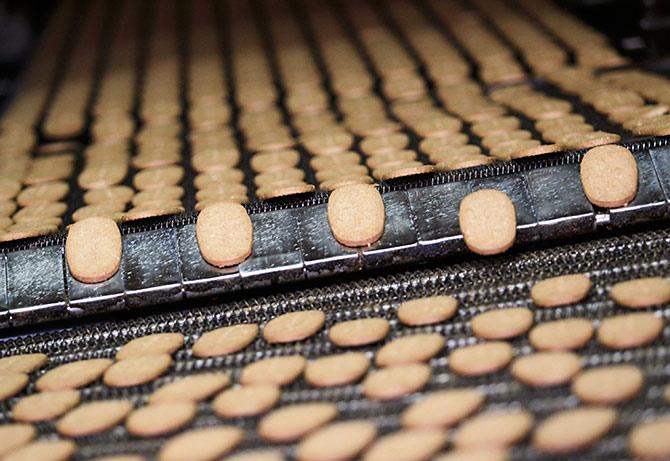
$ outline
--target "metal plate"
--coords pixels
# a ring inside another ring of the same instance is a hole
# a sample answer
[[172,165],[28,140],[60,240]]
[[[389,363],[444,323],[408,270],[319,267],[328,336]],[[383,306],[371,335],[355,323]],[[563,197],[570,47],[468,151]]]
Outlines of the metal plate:
[[595,214],[592,206],[583,193],[579,176],[579,164],[568,164],[553,167],[529,171],[524,173],[528,182],[530,194],[539,225],[538,229],[540,238],[554,238],[592,232],[595,228]]
[[65,268],[68,298],[68,309],[73,315],[88,314],[118,310],[125,308],[125,290],[123,281],[124,263],[124,259],[122,256],[120,270],[109,279],[101,283],[89,284],[80,282],[73,278],[70,272],[67,264],[64,264]]
[[176,229],[161,229],[124,235],[123,241],[123,255],[125,262],[123,277],[126,290],[126,302],[128,307],[153,305],[164,302],[175,301],[182,298],[181,281],[181,270],[177,246]]
[[648,150],[653,163],[657,177],[660,182],[666,201],[670,207],[670,145]]
[[0,329],[8,327],[10,319],[7,295],[7,257],[4,253],[0,255]]
[[62,246],[34,248],[18,251],[7,254],[7,298],[10,315],[10,323],[14,326],[36,323],[66,317],[65,288],[63,269],[64,262],[63,250]]
[[424,257],[432,258],[465,251],[466,249],[458,222],[458,211],[460,202],[471,190],[465,182],[456,182],[436,186],[407,190],[408,201],[414,220],[414,225],[417,233],[419,253]]
[[202,258],[195,235],[195,224],[189,224],[178,230],[177,236],[182,270],[184,292],[186,297],[211,295],[223,293],[239,289],[241,277],[237,266],[229,268],[221,269],[210,265]]
[[253,247],[251,257],[239,265],[239,269],[243,286],[251,287],[267,285],[276,282],[282,282],[302,279],[304,276],[302,255],[299,250],[298,211],[289,209],[285,210],[254,214],[250,215],[253,225]]

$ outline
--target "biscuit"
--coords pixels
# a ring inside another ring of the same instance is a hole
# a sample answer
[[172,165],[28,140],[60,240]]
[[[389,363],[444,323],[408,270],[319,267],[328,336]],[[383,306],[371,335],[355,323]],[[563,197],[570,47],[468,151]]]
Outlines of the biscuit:
[[208,373],[203,373],[187,376],[166,384],[156,390],[149,396],[148,400],[149,404],[166,403],[189,402],[198,402],[206,399],[230,384],[230,378],[226,373],[213,372]]
[[597,331],[597,336],[598,342],[607,347],[614,349],[622,349],[643,346],[655,341],[657,337],[661,334],[663,327],[663,320],[651,313],[633,313],[607,318],[602,321]]
[[196,236],[200,250],[204,260],[217,267],[226,267],[236,265],[247,259],[252,254],[253,236],[253,224],[245,208],[241,204],[230,202],[223,202],[207,206],[199,213],[196,224]]
[[540,307],[551,308],[576,303],[582,300],[587,296],[592,284],[589,278],[583,274],[572,274],[553,277],[545,279],[534,284],[530,292],[534,304]]
[[317,359],[308,363],[304,372],[305,380],[311,385],[317,387],[325,387],[338,386],[355,382],[359,380],[366,372],[370,365],[370,361],[364,353],[354,352],[325,356]]
[[509,369],[514,378],[529,386],[541,388],[561,385],[570,381],[581,370],[581,361],[578,355],[571,352],[552,351],[548,352],[540,352],[516,358]]
[[610,297],[619,305],[633,309],[645,308],[663,304],[670,302],[670,280],[660,277],[646,277],[617,283],[610,289]]
[[10,200],[17,196],[21,190],[21,183],[13,179],[7,178],[0,178],[0,201]]
[[27,444],[34,439],[37,432],[33,426],[28,424],[2,424],[0,427],[0,441],[3,441],[0,445],[0,458],[19,448]]
[[462,423],[454,435],[453,443],[456,448],[475,448],[508,447],[517,443],[526,437],[533,425],[533,417],[529,412],[518,410],[493,410],[478,415]]
[[29,382],[28,375],[24,373],[5,373],[0,375],[0,401],[10,398],[22,391]]
[[477,315],[471,319],[471,327],[474,335],[480,338],[495,340],[512,338],[524,334],[529,330],[533,323],[533,313],[528,309],[520,307],[516,308],[494,309]]
[[638,184],[638,170],[635,158],[626,147],[611,145],[607,145],[590,149],[584,156],[580,164],[580,177],[584,192],[589,201],[595,205],[606,208],[613,208],[623,206],[633,200],[637,192]]
[[72,219],[75,223],[85,219],[97,217],[100,218],[106,218],[116,222],[122,221],[123,215],[123,211],[125,208],[125,204],[120,202],[106,202],[93,205],[84,206],[79,208],[72,213]]
[[538,425],[533,436],[532,443],[535,448],[541,452],[561,454],[572,453],[586,448],[592,445],[609,432],[615,424],[618,418],[617,413],[614,409],[597,407],[586,407],[565,410],[555,413],[544,420]]
[[310,337],[317,333],[323,326],[325,322],[325,314],[319,310],[304,310],[306,311],[289,312],[276,317],[268,322],[263,329],[263,336],[266,342],[271,344],[276,343],[285,343],[299,341]]
[[603,405],[620,403],[629,400],[639,393],[644,383],[644,375],[638,367],[624,364],[593,368],[583,371],[572,381],[571,391],[585,403]]
[[670,439],[667,435],[670,431],[670,418],[667,416],[660,416],[658,418],[639,423],[629,432],[628,443],[629,450],[636,458],[643,459],[662,459],[670,457]]
[[300,160],[300,155],[298,151],[294,150],[284,150],[282,151],[259,153],[253,156],[250,161],[250,165],[252,170],[257,173],[260,173],[282,167],[293,167],[297,166]]
[[330,194],[327,210],[329,226],[336,240],[346,246],[356,247],[369,245],[380,239],[384,232],[385,216],[385,209],[383,199],[375,186],[362,184],[339,187]]
[[77,361],[64,364],[50,370],[40,377],[36,382],[36,389],[39,391],[46,391],[70,389],[76,389],[87,385],[97,380],[112,364],[112,360],[104,358]]
[[435,166],[420,164],[420,162],[404,162],[400,164],[386,167],[373,171],[373,175],[384,181],[387,181],[399,178],[432,173],[435,171]]
[[514,205],[505,192],[489,189],[474,192],[466,196],[461,202],[459,208],[459,224],[466,246],[475,253],[482,255],[492,255],[504,252],[512,246],[516,237],[516,214]]
[[409,139],[406,134],[397,132],[376,136],[371,136],[363,139],[360,144],[360,148],[365,154],[374,156],[387,153],[400,151],[406,148],[409,143]]
[[29,354],[23,354],[4,357],[0,359],[0,374],[9,373],[30,373],[40,368],[48,361],[48,357],[44,354],[40,353],[33,353]]
[[237,453],[226,458],[225,457],[225,461],[285,461],[285,457],[283,456],[282,452],[278,450],[268,449],[255,449]]
[[452,351],[448,358],[448,363],[451,369],[456,373],[463,376],[478,376],[495,372],[507,366],[512,359],[512,348],[508,343],[500,341],[493,341],[460,348]]
[[532,346],[540,350],[572,350],[581,348],[590,340],[594,332],[594,327],[590,320],[579,318],[570,318],[566,319],[542,323],[535,326],[529,333],[529,340]]
[[418,461],[431,459],[447,442],[447,432],[439,429],[405,429],[390,433],[380,438],[376,441],[367,449],[362,458],[362,461],[385,461],[393,459],[397,460]]
[[194,356],[203,358],[233,354],[242,350],[251,344],[258,337],[259,328],[257,324],[239,324],[216,329],[205,333],[196,340],[192,347],[192,351]]
[[508,461],[509,457],[508,457],[506,449],[496,448],[484,448],[480,449],[457,449],[449,451],[445,454],[439,456],[435,458],[435,461]]
[[184,340],[183,334],[179,333],[157,333],[133,339],[120,348],[116,354],[116,360],[121,360],[129,358],[146,356],[148,355],[171,354],[183,346]]
[[247,365],[241,372],[240,379],[240,384],[265,384],[286,385],[296,380],[302,373],[306,365],[306,361],[304,357],[297,355],[290,355],[267,358]]
[[183,179],[184,171],[181,166],[172,165],[166,166],[144,169],[135,174],[133,178],[133,184],[136,189],[140,191],[178,185],[177,184]]
[[218,395],[212,402],[212,408],[217,415],[223,418],[232,418],[254,416],[267,412],[276,405],[281,395],[281,391],[278,386],[270,384],[252,384],[233,388],[225,391]]
[[340,347],[355,347],[375,343],[384,339],[390,330],[390,324],[386,319],[380,318],[364,318],[336,323],[329,328],[328,336],[331,342]]
[[81,437],[95,434],[109,430],[123,421],[128,414],[132,411],[133,405],[130,401],[122,400],[104,400],[86,403],[70,411],[56,423],[56,429],[59,434],[69,437]]
[[440,334],[435,333],[431,334],[416,334],[399,337],[387,343],[377,351],[375,358],[376,365],[381,367],[421,362],[426,362],[442,351],[445,345],[445,338]]
[[79,391],[73,390],[57,390],[55,391],[47,391],[29,395],[19,400],[12,409],[12,413],[14,420],[22,422],[32,422],[47,421],[63,415],[78,404],[80,399]]
[[402,426],[409,428],[445,428],[453,426],[474,413],[482,406],[485,400],[485,395],[476,389],[455,389],[443,390],[427,394],[407,407],[401,415]]
[[311,402],[309,403],[293,404],[275,410],[263,417],[258,424],[257,429],[258,434],[265,440],[275,443],[286,443],[295,441],[337,417],[338,411],[336,404],[329,402]]
[[67,194],[69,190],[69,186],[66,182],[58,181],[57,182],[53,182],[30,186],[22,190],[18,195],[16,199],[17,203],[22,207],[39,204],[57,202],[62,200]]
[[375,400],[390,400],[397,399],[421,390],[429,381],[431,374],[430,366],[419,363],[413,364],[391,366],[369,373],[363,382],[363,393],[368,399]]
[[438,295],[410,300],[402,302],[399,306],[396,313],[400,321],[404,324],[410,326],[418,326],[429,325],[443,322],[448,320],[454,316],[458,308],[458,301],[451,296],[443,295]]
[[76,447],[75,443],[69,440],[38,440],[23,446],[13,451],[4,457],[2,461],[32,461],[36,460],[45,461],[68,461],[76,451]]
[[108,279],[118,272],[121,263],[122,245],[121,233],[116,223],[109,218],[97,217],[91,217],[75,223],[69,227],[65,248],[65,254],[70,272],[75,279],[85,283],[98,283]]
[[295,195],[311,193],[315,191],[316,189],[314,185],[305,183],[301,181],[297,182],[293,181],[285,181],[279,182],[266,185],[267,186],[259,187],[256,191],[256,196],[261,200],[268,200]]
[[137,409],[128,415],[125,424],[128,433],[136,437],[153,437],[160,436],[175,432],[186,425],[195,417],[197,409],[196,404],[191,402],[177,402],[173,403],[166,403],[154,404]]
[[347,421],[336,422],[315,431],[301,440],[296,449],[296,456],[299,461],[342,461],[354,459],[373,441],[377,433],[376,427],[372,423],[362,420],[351,420]]
[[225,426],[214,426],[194,429],[179,434],[173,437],[163,444],[157,456],[158,461],[182,461],[187,459],[190,461],[211,461],[219,459],[232,450],[243,440],[243,432],[240,428]]
[[161,200],[180,200],[184,194],[184,189],[180,186],[169,186],[156,189],[151,189],[138,192],[131,197],[132,205],[138,206],[148,202],[155,202]]
[[146,458],[140,455],[129,454],[127,455],[118,455],[106,456],[94,459],[94,461],[146,461]]
[[185,209],[181,206],[177,206],[170,204],[155,204],[154,208],[146,207],[135,207],[123,214],[122,220],[125,222],[168,216],[184,213]]
[[156,379],[166,372],[172,364],[172,358],[167,354],[158,354],[154,355],[142,356],[127,358],[124,360],[118,361],[106,370],[103,377],[103,381],[107,386],[114,387],[125,387],[134,386],[147,383]]
[[591,132],[573,133],[568,133],[558,138],[555,142],[560,145],[563,149],[570,150],[588,149],[596,147],[615,143],[620,141],[621,137],[617,134],[600,131],[589,131]]

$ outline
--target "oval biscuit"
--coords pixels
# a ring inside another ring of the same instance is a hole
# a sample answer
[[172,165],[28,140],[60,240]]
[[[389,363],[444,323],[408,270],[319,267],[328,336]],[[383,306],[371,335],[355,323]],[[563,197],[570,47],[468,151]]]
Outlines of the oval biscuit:
[[379,191],[373,185],[363,184],[353,184],[334,189],[329,198],[327,210],[329,225],[333,234],[337,241],[346,246],[355,247],[370,245],[380,239],[384,232],[385,216],[385,206]]
[[253,238],[253,225],[244,207],[238,203],[228,202],[223,202],[204,207],[198,216],[196,224],[196,236],[199,248],[204,260],[215,267],[226,267],[239,264],[251,255]]
[[533,436],[533,446],[541,452],[552,453],[571,453],[589,447],[610,431],[617,419],[617,412],[612,408],[590,407],[565,410],[555,413],[547,418],[538,425]]
[[119,269],[121,260],[122,246],[121,233],[115,221],[111,219],[102,217],[91,217],[77,222],[69,227],[65,248],[65,254],[69,269],[74,278],[84,283],[99,283],[112,277]]
[[633,200],[637,192],[638,184],[638,170],[636,160],[627,148],[614,145],[605,145],[590,149],[584,156],[580,164],[580,176],[584,193],[590,202],[597,206],[605,208],[613,208],[623,206]]
[[512,246],[516,237],[516,215],[514,205],[505,192],[489,189],[474,192],[468,195],[461,201],[459,209],[459,224],[466,246],[475,253],[482,255],[490,255],[504,252]]
[[589,278],[583,274],[572,274],[548,278],[534,284],[531,290],[531,298],[536,306],[550,308],[578,302],[582,300],[587,296],[592,284]]

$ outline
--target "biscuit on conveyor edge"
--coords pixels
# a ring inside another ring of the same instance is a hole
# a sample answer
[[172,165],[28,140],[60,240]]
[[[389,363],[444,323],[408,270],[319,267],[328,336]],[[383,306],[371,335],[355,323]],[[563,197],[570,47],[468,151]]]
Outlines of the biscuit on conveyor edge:
[[73,224],[69,229],[65,246],[65,254],[69,269],[74,278],[84,283],[97,283],[111,278],[118,270],[121,262],[122,244],[120,231],[114,220],[102,217],[91,217]]
[[513,245],[516,235],[516,215],[514,205],[509,197],[503,192],[491,189],[482,189],[467,195],[460,203],[459,212],[459,224],[466,246],[475,253],[482,255],[489,255],[498,254],[506,251]]
[[239,264],[249,257],[252,251],[253,233],[253,226],[245,208],[240,204],[232,202],[221,202],[205,207],[198,216],[196,224],[196,237],[203,259],[213,266],[220,267],[226,267]]
[[605,208],[613,208],[623,206],[631,202],[636,196],[638,185],[638,170],[635,158],[627,148],[615,145],[605,145],[590,149],[584,156],[580,164],[580,176],[583,189],[586,196],[590,202],[597,206]]
[[346,246],[354,247],[365,246],[373,243],[380,239],[384,232],[385,216],[385,208],[381,195],[375,186],[366,184],[355,184],[338,188],[331,193],[328,203],[328,221],[332,232],[337,241]]

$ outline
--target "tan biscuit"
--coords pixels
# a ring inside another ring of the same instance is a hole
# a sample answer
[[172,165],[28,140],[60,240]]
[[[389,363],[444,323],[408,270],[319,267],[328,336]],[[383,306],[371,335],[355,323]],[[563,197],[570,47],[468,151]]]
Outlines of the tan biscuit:
[[16,210],[17,206],[16,202],[12,200],[13,201],[4,201],[0,202],[0,216],[8,217],[12,215]]
[[113,163],[107,163],[96,165],[92,165],[86,166],[78,176],[78,185],[84,190],[110,187],[122,183],[128,172],[128,166],[126,161],[117,161]]
[[253,156],[250,161],[250,165],[252,170],[257,173],[261,173],[281,167],[293,167],[297,166],[300,160],[300,153],[294,150],[285,150],[281,151],[259,153]]
[[154,208],[141,208],[135,207],[126,212],[123,216],[123,222],[129,222],[139,220],[175,215],[184,213],[185,209],[181,206],[167,205],[169,206],[157,206]]
[[183,432],[169,439],[160,449],[157,459],[160,461],[181,461],[185,460],[194,461],[212,461],[217,460],[235,448],[243,440],[243,431],[239,428],[227,426],[214,426],[212,427],[198,428]]
[[112,360],[104,358],[77,361],[64,364],[50,370],[40,377],[36,382],[36,389],[39,391],[73,389],[85,386],[97,380],[112,364]]
[[13,397],[24,389],[29,382],[28,375],[24,373],[4,373],[0,375],[0,401]]
[[281,451],[277,450],[269,449],[264,449],[260,448],[262,449],[257,449],[240,452],[225,458],[225,461],[285,461],[285,458]]
[[17,196],[21,190],[21,184],[14,179],[8,178],[0,178],[0,201],[10,200]]
[[336,131],[338,132],[324,133],[317,133],[311,134],[302,138],[302,143],[309,152],[316,155],[326,155],[345,151],[349,149],[353,142],[353,136],[345,131]]
[[306,365],[306,361],[304,357],[297,355],[292,355],[288,356],[281,356],[264,359],[246,366],[242,371],[240,378],[240,384],[275,384],[280,386],[289,384],[297,379],[302,373]]
[[239,264],[251,255],[253,240],[253,224],[245,208],[238,203],[227,202],[210,205],[204,208],[198,216],[196,224],[196,236],[203,259],[214,266],[225,267]]
[[429,154],[430,160],[435,163],[444,162],[460,158],[471,158],[479,156],[482,152],[480,146],[469,144],[459,146],[451,146]]
[[58,232],[58,226],[51,224],[44,224],[34,223],[24,223],[24,225],[13,225],[6,229],[0,235],[0,242],[7,242],[30,238],[34,238],[52,234]]
[[366,160],[366,164],[370,169],[375,170],[383,167],[388,164],[402,162],[410,162],[415,161],[417,157],[417,153],[412,150],[401,150],[397,151],[393,151],[382,154],[378,154]]
[[276,343],[285,343],[299,341],[310,337],[317,333],[323,326],[325,322],[325,314],[319,310],[307,310],[305,311],[289,312],[276,317],[268,322],[263,329],[263,336],[266,341],[271,344]]
[[193,344],[192,351],[196,357],[209,357],[233,354],[242,350],[251,344],[258,337],[259,328],[257,324],[240,324],[226,327],[222,327],[205,333]]
[[462,126],[461,120],[450,116],[445,115],[437,117],[425,117],[416,121],[412,125],[413,130],[422,137],[445,136],[459,132]]
[[109,218],[97,217],[91,217],[75,223],[69,227],[65,248],[65,254],[69,269],[74,278],[85,283],[99,283],[112,277],[119,269],[121,260],[122,246],[121,233],[116,223]]
[[621,137],[617,134],[600,131],[590,131],[592,132],[574,133],[569,133],[562,136],[556,140],[556,143],[560,145],[565,149],[573,150],[588,149],[609,144],[612,144],[620,141]]
[[632,398],[640,392],[644,383],[644,376],[641,370],[637,367],[633,365],[614,365],[588,369],[576,376],[572,383],[571,389],[574,394],[586,403],[595,404],[614,404],[623,402]]
[[146,458],[140,455],[129,454],[127,455],[116,455],[100,457],[93,460],[95,461],[146,461]]
[[179,379],[164,385],[152,393],[148,398],[148,402],[152,404],[165,403],[190,402],[198,402],[206,399],[230,384],[230,379],[228,375],[224,373],[214,372],[190,375]]
[[420,326],[440,323],[450,319],[454,316],[458,308],[458,301],[451,296],[441,295],[421,298],[405,301],[401,303],[397,310],[397,316],[402,323],[409,326]]
[[428,155],[432,155],[450,148],[458,146],[462,146],[468,143],[468,136],[463,133],[455,133],[450,135],[435,137],[430,137],[422,140],[419,145],[419,149]]
[[133,184],[136,189],[140,191],[177,185],[182,180],[184,173],[183,167],[172,165],[170,166],[166,166],[146,169],[138,172],[133,178]]
[[154,202],[160,200],[180,200],[184,194],[184,189],[180,186],[169,186],[160,188],[141,191],[132,196],[132,205],[138,206],[148,202]]
[[293,184],[298,183],[302,183],[305,177],[305,173],[304,170],[297,168],[284,168],[280,169],[274,170],[259,174],[254,177],[254,182],[256,186],[260,188],[263,187],[269,188],[274,184],[285,181]]
[[532,329],[529,334],[529,341],[536,349],[543,350],[570,350],[582,348],[593,336],[594,329],[591,320],[577,318],[569,318],[567,319],[554,321],[539,324]]
[[520,128],[520,121],[517,117],[511,116],[505,116],[503,117],[493,118],[472,124],[471,130],[476,136],[483,137],[510,131],[515,130]]
[[113,365],[104,373],[103,380],[106,385],[112,387],[125,387],[134,386],[147,383],[156,379],[166,372],[172,364],[172,358],[167,354],[159,354],[155,355],[133,357],[117,362]]
[[[490,150],[497,148],[501,148],[505,145],[513,145],[518,148],[518,142],[531,140],[532,136],[532,133],[526,130],[515,130],[496,134],[484,137],[481,142],[484,147]],[[540,142],[534,142],[526,145],[530,147],[537,146]],[[503,160],[507,160],[509,155],[506,151]]]
[[69,190],[69,185],[64,182],[58,181],[27,187],[21,191],[16,200],[19,205],[23,207],[25,206],[46,203],[58,202],[65,198]]
[[551,308],[576,303],[582,300],[587,296],[592,284],[590,280],[586,275],[580,274],[572,274],[570,275],[557,276],[545,279],[534,284],[530,293],[534,304],[540,307]]
[[452,389],[443,390],[427,394],[405,409],[401,416],[402,426],[410,428],[430,428],[451,427],[475,412],[482,406],[485,400],[485,395],[474,389]]
[[319,182],[323,182],[343,176],[363,176],[368,174],[368,169],[366,166],[359,164],[347,164],[336,167],[332,167],[328,169],[319,171],[315,175],[316,180]]
[[153,437],[160,436],[175,432],[183,427],[187,424],[195,417],[197,409],[196,404],[191,402],[177,402],[175,403],[168,403],[154,404],[137,409],[128,415],[125,423],[128,433],[136,437]]
[[407,461],[421,461],[431,459],[447,442],[447,435],[446,431],[435,429],[404,429],[386,435],[380,438],[370,446],[362,458],[363,461],[385,461],[393,459]]
[[360,163],[361,157],[357,152],[350,151],[346,151],[330,155],[324,155],[312,158],[310,161],[310,165],[315,171],[319,171],[337,168],[344,165],[355,165]]
[[49,391],[32,394],[21,399],[15,404],[12,410],[13,419],[22,422],[32,422],[47,421],[63,415],[78,404],[80,399],[79,391],[73,390],[58,390],[56,391]]
[[417,334],[409,335],[397,338],[389,342],[377,351],[375,358],[376,365],[381,367],[421,362],[426,362],[443,350],[445,343],[445,338],[440,334],[434,333],[432,334]]
[[344,461],[354,459],[373,441],[377,433],[376,427],[372,423],[362,420],[351,420],[347,421],[336,422],[317,430],[303,439],[297,446],[296,453],[298,461]]
[[512,359],[513,352],[511,347],[508,343],[499,341],[493,341],[460,348],[451,352],[448,359],[448,363],[451,369],[456,373],[463,376],[477,376],[495,372],[507,366]]
[[268,200],[295,195],[305,194],[314,192],[316,189],[314,185],[305,183],[301,181],[297,182],[293,181],[287,181],[285,182],[268,184],[267,186],[259,187],[256,191],[256,196],[261,200]]
[[305,372],[305,380],[314,387],[328,387],[349,384],[358,381],[366,372],[370,365],[370,361],[364,353],[349,352],[351,353],[346,353],[322,357],[308,363]]
[[348,321],[340,322],[330,327],[328,334],[330,341],[340,347],[353,347],[375,343],[384,339],[390,330],[390,324],[386,319],[380,318],[364,318]]
[[106,400],[86,403],[70,411],[57,422],[56,429],[59,434],[69,437],[81,437],[100,433],[111,429],[123,421],[128,414],[132,411],[133,405],[130,401],[122,400]]
[[461,201],[459,209],[459,224],[466,246],[475,253],[482,255],[490,255],[504,252],[512,246],[516,237],[516,214],[514,205],[508,196],[503,192],[489,189],[476,191],[468,195]]
[[468,168],[472,168],[487,165],[493,162],[494,158],[484,155],[464,155],[459,157],[455,157],[444,161],[440,161],[437,163],[435,168],[439,171],[449,171]]
[[533,323],[533,313],[528,309],[519,307],[519,308],[498,309],[478,314],[471,319],[471,325],[474,335],[480,338],[495,340],[512,338],[526,333],[531,327]]
[[570,352],[553,351],[536,353],[517,358],[512,364],[510,368],[511,373],[514,378],[532,387],[549,387],[561,385],[570,381],[581,370],[581,360],[577,354]]
[[198,173],[220,169],[228,169],[234,167],[238,164],[240,157],[239,151],[235,148],[218,148],[214,149],[210,148],[202,148],[198,147],[195,150],[191,158],[193,169]]
[[360,147],[363,152],[368,155],[376,155],[399,151],[405,149],[409,143],[409,139],[406,134],[397,132],[376,136],[367,137],[360,142]]
[[331,192],[338,188],[358,184],[371,184],[375,181],[369,176],[358,176],[345,176],[336,178],[320,183],[319,188],[323,191],[327,192]]
[[116,354],[116,359],[121,360],[129,358],[151,355],[166,354],[171,354],[183,346],[184,340],[184,335],[180,333],[157,333],[133,339],[121,347]]
[[366,397],[372,400],[391,400],[400,398],[418,391],[424,387],[429,381],[431,374],[431,370],[429,366],[424,364],[414,363],[415,364],[400,365],[388,367],[368,374],[363,383],[363,392]]
[[371,185],[357,184],[336,189],[330,195],[328,203],[328,222],[334,236],[341,244],[354,247],[370,245],[380,239],[384,232],[385,218],[385,207],[381,196],[376,187]]
[[14,221],[19,222],[36,218],[44,219],[45,218],[62,216],[67,210],[67,205],[61,202],[55,202],[51,203],[47,203],[31,205],[21,208],[13,217]]
[[508,461],[509,458],[506,449],[496,448],[484,448],[482,449],[456,449],[448,452],[435,458],[435,461]]
[[244,179],[244,173],[238,169],[228,169],[226,170],[218,170],[205,172],[197,175],[194,179],[194,186],[198,189],[202,189],[212,185],[216,185],[224,183],[241,183]]
[[517,159],[545,155],[562,151],[562,146],[558,144],[541,144],[543,145],[536,146],[514,151],[511,155],[511,159]]
[[106,218],[116,222],[122,221],[123,215],[123,211],[125,208],[125,204],[120,202],[106,202],[93,205],[89,205],[81,207],[74,211],[72,215],[72,219],[75,223],[90,218]]
[[40,368],[48,361],[48,357],[44,354],[40,353],[33,353],[29,354],[23,354],[4,357],[0,359],[0,374],[9,373],[30,373]]
[[328,402],[311,402],[309,403],[293,404],[275,410],[262,418],[258,424],[257,431],[262,438],[268,441],[276,443],[283,443],[292,442],[297,440],[337,417],[338,413],[337,407],[334,403]]
[[387,181],[404,177],[426,174],[433,173],[435,170],[435,166],[419,164],[421,162],[406,162],[408,163],[403,163],[396,166],[391,166],[375,170],[373,176],[377,175],[380,180]]
[[205,188],[196,192],[196,201],[200,202],[209,201],[225,201],[228,199],[247,195],[247,187],[242,184],[223,184],[218,186]]
[[34,439],[37,432],[33,426],[28,424],[4,424],[0,426],[0,458],[19,448],[27,444]]
[[578,408],[560,411],[548,417],[537,426],[533,438],[533,446],[541,452],[552,453],[572,453],[586,448],[594,444],[612,429],[617,420],[617,413],[614,409],[608,408],[590,407],[592,408]]
[[670,280],[660,277],[648,277],[621,282],[614,285],[610,291],[610,297],[619,305],[634,309],[643,308],[664,304],[670,302]]
[[595,205],[606,208],[613,208],[623,206],[633,200],[637,192],[638,184],[638,170],[635,158],[626,147],[611,145],[607,145],[590,149],[584,156],[580,164],[580,176],[584,192],[589,201]]
[[670,432],[670,417],[666,416],[662,416],[655,419],[639,423],[633,428],[629,434],[628,441],[628,446],[631,453],[638,459],[667,459],[670,455],[670,439],[668,435]]
[[655,341],[657,337],[661,334],[663,327],[663,320],[651,313],[637,313],[633,314],[620,315],[613,317],[604,319],[597,331],[597,339],[601,344],[613,349],[622,349],[643,346]]
[[511,160],[517,153],[540,147],[541,143],[537,140],[531,139],[521,139],[519,140],[511,140],[506,142],[502,142],[488,149],[491,156],[501,160]]
[[217,415],[223,418],[233,418],[259,415],[268,411],[277,403],[281,395],[281,391],[278,386],[269,384],[253,384],[233,388],[225,391],[218,395],[212,402],[212,408]]
[[533,426],[533,416],[526,411],[514,410],[495,410],[480,414],[462,423],[454,436],[453,443],[456,448],[475,448],[508,447],[514,445],[524,439]]
[[76,446],[74,442],[69,440],[38,440],[21,447],[4,457],[2,461],[33,461],[37,460],[44,461],[68,461],[76,451]]

